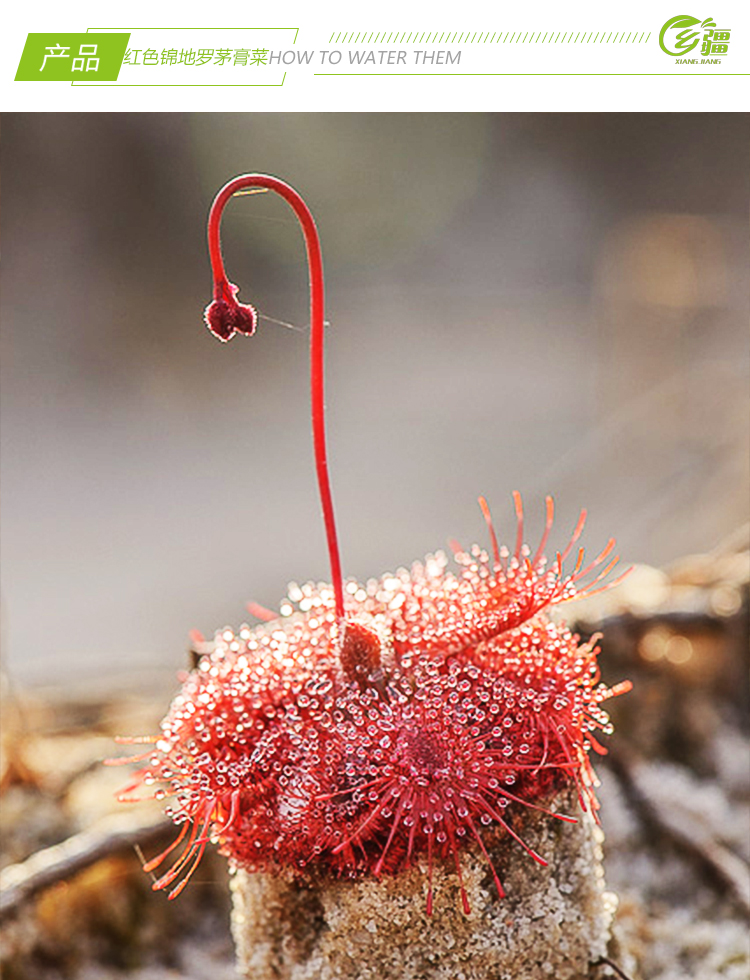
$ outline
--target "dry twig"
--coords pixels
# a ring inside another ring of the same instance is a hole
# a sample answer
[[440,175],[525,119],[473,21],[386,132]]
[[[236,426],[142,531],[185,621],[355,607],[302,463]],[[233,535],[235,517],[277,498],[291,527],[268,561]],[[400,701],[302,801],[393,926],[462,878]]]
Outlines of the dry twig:
[[106,857],[132,850],[138,846],[148,846],[158,841],[172,826],[170,821],[162,818],[158,822],[134,827],[131,818],[115,817],[104,820],[56,845],[40,850],[23,862],[6,867],[0,874],[0,921],[14,914],[38,893],[72,876]]
[[609,764],[622,786],[627,798],[633,806],[646,828],[659,837],[668,839],[702,868],[712,881],[720,883],[727,888],[745,915],[750,919],[750,869],[745,861],[714,838],[680,803],[678,799],[670,799],[669,806],[650,792],[640,774],[641,765],[630,751],[624,750],[621,744],[610,751]]

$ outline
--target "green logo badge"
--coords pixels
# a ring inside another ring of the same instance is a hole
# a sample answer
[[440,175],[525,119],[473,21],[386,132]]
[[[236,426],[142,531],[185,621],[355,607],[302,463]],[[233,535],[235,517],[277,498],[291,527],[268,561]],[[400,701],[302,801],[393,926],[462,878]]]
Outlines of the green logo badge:
[[716,24],[710,17],[701,21],[689,15],[677,15],[666,22],[661,29],[659,36],[659,44],[663,52],[675,58],[683,58],[701,43],[701,57],[720,56],[728,53],[731,30],[718,29]]
[[130,33],[105,33],[101,34],[83,33],[29,33],[15,77],[15,81],[116,81],[122,64]]

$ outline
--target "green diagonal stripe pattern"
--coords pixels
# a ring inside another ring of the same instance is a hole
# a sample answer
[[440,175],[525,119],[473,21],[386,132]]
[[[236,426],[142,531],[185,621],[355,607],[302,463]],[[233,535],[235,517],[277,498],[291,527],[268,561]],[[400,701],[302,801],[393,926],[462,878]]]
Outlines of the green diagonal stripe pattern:
[[474,32],[443,31],[421,32],[378,31],[366,30],[362,31],[332,31],[329,40],[329,44],[451,44],[519,43],[524,44],[552,43],[595,44],[636,44],[647,43],[652,32],[619,30],[615,31],[552,31]]

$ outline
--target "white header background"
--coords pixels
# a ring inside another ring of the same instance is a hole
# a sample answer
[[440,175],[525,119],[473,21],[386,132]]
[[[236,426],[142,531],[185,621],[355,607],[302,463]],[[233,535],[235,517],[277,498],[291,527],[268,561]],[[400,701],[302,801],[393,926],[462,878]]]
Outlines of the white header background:
[[[138,1],[119,6],[91,2],[60,6],[47,1],[33,5],[9,4],[3,17],[2,70],[0,74],[0,107],[6,111],[275,111],[602,111],[746,111],[750,63],[750,4],[710,0],[626,3],[608,6],[600,3],[476,5],[449,8],[425,3],[380,2],[376,5],[288,3],[249,7],[246,3],[192,6]],[[299,28],[295,49],[316,51],[314,65],[289,67],[282,87],[83,87],[61,82],[14,82],[16,70],[28,32],[84,32],[88,29],[201,28],[271,28]],[[460,66],[415,67],[411,51],[416,47],[436,50],[434,45],[406,45],[407,67],[349,67],[348,50],[378,50],[384,45],[337,45],[344,54],[339,66],[321,67],[317,52],[332,49],[332,32],[385,31],[470,31],[651,32],[650,43],[621,45],[449,45],[462,53]],[[732,30],[730,49],[719,65],[679,65],[659,49],[658,32],[666,20],[678,14],[713,18],[720,28]],[[345,77],[315,73],[357,71]],[[409,75],[366,74],[398,71],[416,72]]]

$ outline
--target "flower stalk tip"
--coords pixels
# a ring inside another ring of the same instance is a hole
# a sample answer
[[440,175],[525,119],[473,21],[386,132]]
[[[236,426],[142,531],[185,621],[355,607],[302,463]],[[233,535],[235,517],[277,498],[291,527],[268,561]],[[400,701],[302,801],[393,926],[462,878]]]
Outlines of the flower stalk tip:
[[250,305],[242,304],[237,301],[236,296],[239,290],[237,286],[225,281],[216,285],[214,291],[215,298],[206,308],[204,315],[205,322],[211,332],[222,342],[228,342],[237,332],[250,337],[255,333],[257,326],[257,311]]

